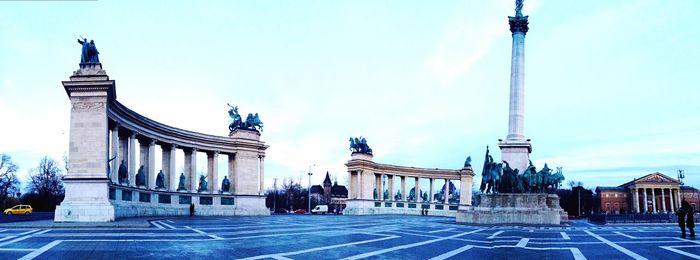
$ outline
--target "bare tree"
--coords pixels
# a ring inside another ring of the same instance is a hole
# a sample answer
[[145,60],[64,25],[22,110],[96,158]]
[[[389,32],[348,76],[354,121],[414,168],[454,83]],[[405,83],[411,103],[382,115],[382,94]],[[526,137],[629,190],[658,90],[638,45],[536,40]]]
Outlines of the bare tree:
[[65,193],[62,181],[63,174],[58,162],[45,155],[40,161],[38,167],[31,170],[30,173],[31,180],[30,187],[30,192],[24,196],[25,203],[28,203],[38,210],[54,210],[56,205],[62,201]]
[[19,168],[11,159],[10,155],[4,154],[0,154],[0,205],[3,209],[7,207],[6,203],[8,198],[12,196],[19,191],[19,181],[16,175],[16,173]]

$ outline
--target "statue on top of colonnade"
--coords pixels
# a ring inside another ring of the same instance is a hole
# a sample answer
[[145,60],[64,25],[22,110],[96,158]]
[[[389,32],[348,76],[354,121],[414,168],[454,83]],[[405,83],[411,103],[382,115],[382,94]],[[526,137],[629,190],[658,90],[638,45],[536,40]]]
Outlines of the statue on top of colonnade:
[[354,153],[363,153],[367,154],[372,155],[372,150],[367,144],[367,140],[363,137],[356,138],[350,137],[349,140],[350,144],[350,148],[349,149]]
[[512,169],[507,161],[500,163],[495,163],[489,152],[488,145],[482,172],[482,179],[480,189],[481,193],[550,193],[556,191],[560,186],[561,182],[565,179],[562,171],[562,167],[557,167],[557,172],[553,173],[546,163],[543,169],[538,172],[530,160],[529,166],[521,175],[518,169]]
[[229,125],[229,130],[232,132],[237,129],[243,129],[256,131],[263,132],[263,124],[259,117],[258,113],[253,114],[249,113],[244,122],[241,116],[238,111],[238,107],[227,104],[230,108],[228,112],[230,117],[232,121]]
[[81,64],[86,63],[100,63],[98,55],[99,53],[96,48],[94,41],[95,40],[91,40],[89,41],[85,38],[76,40],[82,45],[81,58]]

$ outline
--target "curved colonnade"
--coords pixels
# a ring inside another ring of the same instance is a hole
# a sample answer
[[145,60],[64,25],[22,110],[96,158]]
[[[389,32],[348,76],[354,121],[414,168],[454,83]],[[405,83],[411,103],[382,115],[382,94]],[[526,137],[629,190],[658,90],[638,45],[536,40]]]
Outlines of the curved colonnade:
[[[344,214],[357,215],[380,214],[421,214],[422,210],[427,209],[430,215],[455,216],[460,205],[471,205],[471,185],[474,174],[470,166],[457,170],[450,169],[422,168],[382,164],[373,162],[373,156],[365,153],[352,153],[352,159],[345,164],[348,168],[349,191],[347,205]],[[453,181],[458,181],[460,189],[459,195],[451,194],[449,186],[454,185]],[[436,190],[433,184],[438,180],[444,180],[444,186]],[[428,187],[421,189],[421,182],[424,178],[428,180]],[[394,186],[395,180],[399,181],[400,185],[397,194]],[[406,184],[412,180],[414,188],[409,189]],[[427,191],[429,195],[424,198],[420,194]],[[389,196],[385,197],[384,191],[388,191]]]

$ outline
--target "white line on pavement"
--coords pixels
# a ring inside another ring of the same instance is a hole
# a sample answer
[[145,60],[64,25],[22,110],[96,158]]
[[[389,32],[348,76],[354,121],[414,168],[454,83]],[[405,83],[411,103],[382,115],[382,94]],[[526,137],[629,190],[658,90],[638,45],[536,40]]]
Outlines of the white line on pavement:
[[516,245],[516,247],[525,247],[529,241],[531,239],[527,238],[522,238]]
[[18,234],[19,235],[25,235],[33,232],[38,231],[38,229],[35,229],[31,230]]
[[426,232],[429,233],[433,233],[444,232],[456,229],[454,228],[448,228],[446,229],[437,230]]
[[174,223],[174,221],[167,219],[169,220],[164,220],[172,224]]
[[688,257],[696,259],[700,259],[700,256],[683,251],[670,246],[661,246],[661,248],[677,253]]
[[196,232],[210,237],[215,239],[220,240],[224,238],[215,235],[209,234],[200,230],[194,228],[188,227],[190,226],[185,226],[185,228],[192,230]]
[[[51,229],[46,229],[46,230],[39,232],[34,233],[21,237],[17,238],[13,240],[0,243],[0,247],[13,243],[24,240],[33,236],[45,233],[51,231]],[[22,234],[26,234],[28,232],[26,232]]]
[[635,239],[636,237],[629,235],[623,233],[618,231],[614,231],[613,233],[626,237],[631,239]]
[[608,240],[602,237],[587,230],[585,230],[586,233],[601,241],[610,246],[627,255],[637,260],[646,260],[647,258],[641,256],[627,249]]
[[170,229],[176,229],[174,226],[164,223],[164,221],[159,221],[159,225],[160,224]]
[[454,235],[441,238],[424,241],[415,243],[398,246],[393,247],[375,251],[357,255],[345,258],[343,259],[359,259],[377,255],[397,250],[415,247],[436,242],[445,240],[462,236],[469,234],[476,233],[481,231],[484,229],[478,229],[468,232],[466,232]]
[[459,248],[440,255],[432,258],[429,259],[431,260],[443,260],[449,258],[467,250],[473,248],[473,245],[467,245]]
[[276,254],[262,255],[246,258],[243,259],[252,260],[257,259],[270,258],[281,257],[291,255],[296,255],[311,252],[336,248],[355,245],[376,242],[391,239],[397,238],[400,236],[391,236],[387,237],[384,237],[376,239],[367,240],[348,243],[329,246],[321,247],[314,248],[291,252],[280,253]]
[[570,249],[575,260],[585,260],[587,259],[578,248],[570,248]]
[[17,236],[8,236],[6,237],[0,238],[0,241],[2,241],[14,238]]
[[62,242],[61,240],[55,240],[50,243],[28,254],[21,258],[19,259],[22,260],[28,260],[33,259],[38,256],[54,247],[55,246]]
[[563,239],[568,240],[570,240],[570,238],[566,232],[560,232],[561,235]]
[[506,232],[504,231],[498,231],[496,232],[490,236],[486,238],[489,239],[493,239],[500,234]]

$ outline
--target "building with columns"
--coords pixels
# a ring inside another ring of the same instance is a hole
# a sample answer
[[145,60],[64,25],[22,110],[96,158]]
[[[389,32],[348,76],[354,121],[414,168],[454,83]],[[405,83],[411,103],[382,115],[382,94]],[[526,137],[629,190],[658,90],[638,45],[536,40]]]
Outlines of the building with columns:
[[594,199],[594,212],[611,214],[630,213],[658,213],[673,212],[677,210],[682,199],[686,199],[695,209],[700,203],[698,196],[698,190],[694,188],[685,186],[681,186],[679,181],[659,172],[654,172],[615,187],[597,187]]
[[[117,100],[115,80],[110,80],[100,63],[84,62],[68,81],[62,82],[71,104],[68,171],[64,178],[66,194],[64,201],[55,210],[55,222],[99,222],[112,221],[117,217],[189,215],[189,205],[194,204],[196,215],[270,215],[264,203],[264,165],[265,151],[269,146],[260,140],[260,132],[254,129],[235,129],[227,136],[217,136],[199,133],[169,126],[143,116],[131,110]],[[177,153],[184,154],[184,172],[176,170]],[[199,156],[206,156],[206,172],[200,175],[197,170],[205,167],[196,164]],[[136,175],[141,167],[146,181],[137,186]],[[219,169],[219,160],[223,157],[226,162],[226,169]],[[230,183],[227,189],[223,188],[221,174]],[[156,161],[156,153],[160,153],[161,161]],[[222,122],[222,128],[226,130],[226,122]]]

